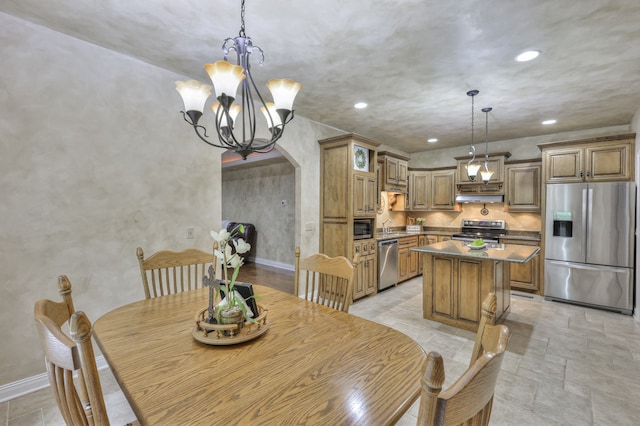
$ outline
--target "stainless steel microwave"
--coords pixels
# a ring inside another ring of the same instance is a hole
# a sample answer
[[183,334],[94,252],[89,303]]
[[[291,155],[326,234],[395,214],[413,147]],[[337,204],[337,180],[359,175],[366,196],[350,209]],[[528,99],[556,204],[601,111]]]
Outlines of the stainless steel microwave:
[[374,234],[374,223],[373,219],[356,219],[353,223],[353,236],[354,240],[360,239],[364,239],[373,238]]

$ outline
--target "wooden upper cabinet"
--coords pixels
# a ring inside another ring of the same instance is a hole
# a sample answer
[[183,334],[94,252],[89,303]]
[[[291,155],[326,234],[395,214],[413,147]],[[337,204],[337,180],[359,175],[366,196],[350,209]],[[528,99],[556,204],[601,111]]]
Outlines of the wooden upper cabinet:
[[431,172],[426,171],[409,172],[409,209],[414,210],[428,210],[430,205]]
[[541,212],[541,164],[538,160],[537,162],[524,162],[505,165],[506,182],[505,197],[506,208],[511,212]]
[[595,138],[572,142],[549,143],[539,145],[543,152],[543,161],[546,183],[598,182],[607,181],[631,181],[634,177],[634,159],[635,133],[609,137]]
[[375,174],[371,173],[365,173],[355,172],[353,177],[354,181],[353,188],[353,212],[354,216],[373,216],[376,212],[376,207],[377,199],[376,194],[377,186]]
[[380,190],[385,191],[406,193],[408,184],[408,162],[409,158],[388,152],[378,152],[379,159],[383,162],[382,184]]
[[433,210],[454,210],[456,205],[455,202],[455,180],[456,172],[455,168],[450,170],[441,170],[431,172],[431,186],[430,209]]
[[422,170],[409,171],[409,181],[408,196],[409,202],[405,209],[415,211],[444,210],[455,210],[456,206],[455,201],[455,183],[456,169],[441,169],[428,171]]
[[583,160],[584,150],[581,148],[563,148],[561,149],[550,149],[544,153],[546,167],[545,169],[546,183],[562,182],[566,183],[583,181]]
[[633,180],[632,170],[633,168],[633,159],[634,155],[632,143],[625,143],[621,144],[613,144],[609,146],[597,147],[589,147],[585,148],[586,169],[586,178],[591,181],[629,180]]

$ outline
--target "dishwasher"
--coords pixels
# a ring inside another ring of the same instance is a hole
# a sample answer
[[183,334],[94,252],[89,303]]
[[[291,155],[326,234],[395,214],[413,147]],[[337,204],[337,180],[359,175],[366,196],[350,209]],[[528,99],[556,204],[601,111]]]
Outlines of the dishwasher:
[[378,242],[378,290],[382,290],[398,283],[398,239],[391,239],[389,240],[383,240]]

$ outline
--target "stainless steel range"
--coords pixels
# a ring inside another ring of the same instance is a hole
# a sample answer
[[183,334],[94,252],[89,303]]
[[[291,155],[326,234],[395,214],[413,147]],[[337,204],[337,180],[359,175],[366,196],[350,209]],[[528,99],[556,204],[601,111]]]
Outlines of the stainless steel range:
[[452,238],[455,240],[470,242],[478,238],[482,238],[487,243],[499,243],[499,238],[504,236],[506,227],[504,220],[469,219],[463,219],[462,224],[461,232],[453,235]]

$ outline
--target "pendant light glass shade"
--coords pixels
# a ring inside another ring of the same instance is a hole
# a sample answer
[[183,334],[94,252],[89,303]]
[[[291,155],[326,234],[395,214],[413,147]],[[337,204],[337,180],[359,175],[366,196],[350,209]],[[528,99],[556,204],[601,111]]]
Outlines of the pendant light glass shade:
[[293,109],[293,103],[296,96],[302,85],[290,79],[272,79],[266,84],[271,93],[274,101],[274,105],[276,110],[280,109],[291,110]]
[[195,80],[189,80],[185,81],[176,81],[176,89],[181,95],[185,107],[185,111],[196,111],[201,113],[203,112],[205,103],[209,96],[210,96],[212,87],[209,85],[203,84]]
[[263,114],[267,122],[268,128],[271,129],[274,127],[280,126],[282,123],[279,115],[276,110],[274,103],[268,102],[265,107],[261,107],[260,110]]
[[211,109],[216,115],[216,121],[220,123],[220,127],[229,127],[233,128],[233,125],[238,115],[241,110],[240,106],[236,104],[232,104],[229,109],[229,118],[231,122],[229,126],[226,113],[225,115],[224,110],[220,102],[216,102],[212,105]]
[[223,94],[235,100],[236,97],[237,89],[240,84],[245,78],[244,70],[241,66],[232,64],[223,60],[219,60],[212,64],[206,64],[204,67],[210,77],[218,100]]

